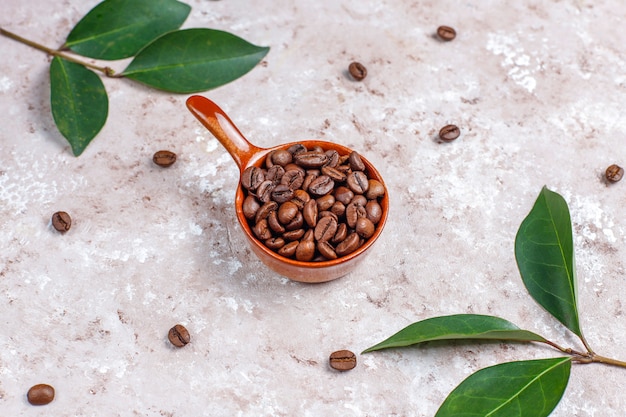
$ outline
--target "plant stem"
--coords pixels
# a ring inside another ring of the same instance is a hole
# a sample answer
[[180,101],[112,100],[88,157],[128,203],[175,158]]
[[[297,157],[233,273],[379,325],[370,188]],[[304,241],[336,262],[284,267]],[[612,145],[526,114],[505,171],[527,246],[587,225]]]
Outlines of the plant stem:
[[593,353],[591,355],[592,362],[602,363],[605,364],[613,366],[622,367],[626,368],[626,362],[614,359],[609,358]]
[[51,55],[60,57],[68,61],[73,62],[86,67],[100,72],[110,77],[114,77],[115,73],[113,69],[109,67],[101,67],[78,59],[64,52],[50,48],[30,40],[24,38],[16,34],[6,30],[0,27],[0,34],[19,42],[22,43]]

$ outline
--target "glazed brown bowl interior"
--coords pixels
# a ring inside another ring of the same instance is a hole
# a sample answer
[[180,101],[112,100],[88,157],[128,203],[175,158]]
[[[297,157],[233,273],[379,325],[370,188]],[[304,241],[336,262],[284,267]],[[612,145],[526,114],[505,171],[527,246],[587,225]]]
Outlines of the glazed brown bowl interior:
[[[242,229],[250,244],[251,249],[262,262],[274,271],[295,281],[311,283],[324,282],[336,279],[353,271],[362,260],[383,231],[388,216],[389,206],[389,198],[387,189],[380,174],[364,155],[360,155],[365,166],[368,178],[378,180],[385,188],[385,195],[378,200],[382,210],[381,220],[377,223],[374,234],[368,239],[356,251],[333,260],[317,261],[300,261],[282,256],[268,248],[265,244],[256,238],[243,212],[243,203],[247,193],[242,187],[240,181],[236,191],[235,202],[236,215]],[[310,149],[317,145],[326,150],[337,150],[341,156],[351,153],[352,149],[335,143],[315,140],[298,141],[280,145],[272,148],[259,148],[247,141],[228,117],[215,103],[201,96],[192,96],[187,101],[188,108],[222,144],[231,155],[240,169],[240,176],[247,167],[252,166],[263,167],[267,155],[274,150],[285,149],[295,144],[301,144]]]

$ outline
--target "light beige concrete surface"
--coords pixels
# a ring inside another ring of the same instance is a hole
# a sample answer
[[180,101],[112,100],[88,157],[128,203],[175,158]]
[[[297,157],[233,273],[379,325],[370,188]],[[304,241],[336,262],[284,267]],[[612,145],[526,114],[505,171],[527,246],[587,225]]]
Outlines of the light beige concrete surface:
[[[108,123],[80,158],[75,158],[54,125],[49,106],[48,56],[11,40],[0,37],[0,415],[9,416],[432,416],[452,388],[473,372],[498,362],[556,356],[558,352],[538,346],[499,344],[455,344],[358,355],[358,368],[340,375],[327,367],[328,354],[344,347],[358,353],[415,320],[453,313],[494,314],[571,347],[581,345],[530,298],[520,280],[513,253],[514,234],[544,184],[567,199],[574,227],[582,326],[591,345],[601,354],[626,360],[625,284],[626,182],[607,186],[601,175],[611,163],[626,164],[624,147],[626,95],[626,32],[619,30],[626,16],[626,4],[619,1],[310,1],[189,0],[194,9],[184,26],[223,29],[272,49],[261,65],[239,80],[204,94],[222,106],[252,142],[267,147],[288,141],[320,138],[353,147],[377,165],[386,180],[392,200],[389,223],[376,247],[356,273],[323,285],[293,283],[269,271],[251,254],[234,217],[233,200],[239,174],[230,156],[184,107],[186,96],[157,92],[127,80],[104,79],[111,100]],[[624,416],[626,370],[598,365],[574,365],[568,388],[553,417]],[[97,1],[3,0],[0,26],[56,48],[70,29]],[[36,409],[25,402],[27,389],[35,383],[51,383],[58,392],[54,403]],[[168,346],[167,330],[179,321],[191,331],[192,343],[179,351]],[[51,229],[50,215],[59,209],[71,213],[75,225],[63,236]],[[167,171],[152,165],[151,156],[158,149],[175,150],[180,160]],[[463,135],[454,143],[440,144],[434,136],[447,123],[459,124]],[[352,60],[363,62],[370,74],[359,84],[345,75]],[[459,37],[447,44],[432,37],[441,23],[456,27]],[[110,64],[120,71],[125,62]]]

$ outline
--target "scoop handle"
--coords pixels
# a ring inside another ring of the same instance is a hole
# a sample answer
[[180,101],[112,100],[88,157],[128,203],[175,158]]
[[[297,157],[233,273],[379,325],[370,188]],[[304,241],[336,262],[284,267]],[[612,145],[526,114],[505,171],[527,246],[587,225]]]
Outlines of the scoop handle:
[[186,104],[191,113],[205,126],[226,149],[239,167],[240,171],[244,170],[248,163],[254,155],[265,150],[254,145],[247,140],[224,111],[219,106],[209,99],[205,97],[197,95],[193,95],[187,99]]

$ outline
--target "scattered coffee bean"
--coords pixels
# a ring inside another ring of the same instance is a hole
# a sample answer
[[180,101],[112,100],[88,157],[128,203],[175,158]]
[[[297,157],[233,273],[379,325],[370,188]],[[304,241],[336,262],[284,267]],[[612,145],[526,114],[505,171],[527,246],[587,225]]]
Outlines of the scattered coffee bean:
[[447,125],[440,129],[439,134],[439,138],[447,143],[456,139],[460,136],[460,129],[455,125]]
[[284,149],[278,149],[269,153],[260,166],[249,167],[244,170],[240,183],[246,194],[242,210],[254,235],[267,247],[282,256],[306,262],[330,260],[353,253],[368,239],[372,237],[383,215],[379,200],[386,194],[382,182],[369,178],[366,165],[357,152],[341,155],[335,150],[325,150],[318,146],[308,149],[300,143]]
[[54,229],[62,233],[67,232],[71,227],[71,218],[68,213],[62,211],[58,211],[53,214],[51,219],[52,225]]
[[348,70],[350,74],[356,81],[360,81],[364,79],[367,75],[367,70],[365,66],[358,62],[352,62],[349,66]]
[[165,150],[161,150],[156,152],[153,156],[153,162],[157,165],[163,167],[168,167],[176,162],[177,155],[171,151]]
[[354,353],[348,350],[340,350],[335,352],[331,353],[329,360],[330,367],[336,370],[341,371],[347,371],[352,369],[356,367],[357,363],[356,357]]
[[448,26],[439,26],[437,30],[437,34],[441,40],[445,41],[449,41],[453,40],[456,36],[456,30]]
[[190,335],[188,331],[182,324],[177,324],[169,330],[168,337],[169,341],[176,347],[182,347],[186,345],[190,342]]
[[616,164],[611,164],[606,170],[605,175],[607,180],[611,182],[617,182],[621,180],[624,174],[624,169]]
[[55,391],[53,387],[47,384],[38,384],[31,387],[28,392],[27,395],[28,402],[33,405],[44,405],[48,404],[54,400],[55,395]]

